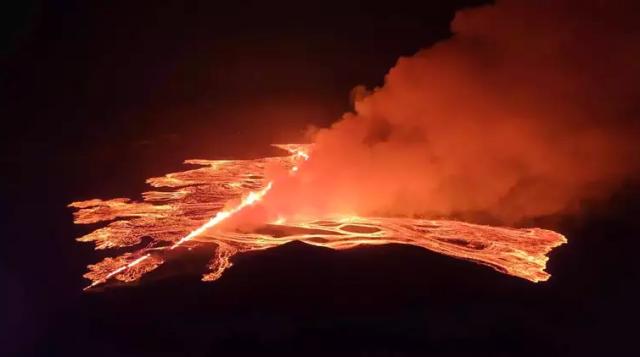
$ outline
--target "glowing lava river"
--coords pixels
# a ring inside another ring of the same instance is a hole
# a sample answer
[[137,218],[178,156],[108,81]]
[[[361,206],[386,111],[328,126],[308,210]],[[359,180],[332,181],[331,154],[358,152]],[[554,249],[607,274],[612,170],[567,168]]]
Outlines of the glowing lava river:
[[265,168],[270,165],[280,165],[295,175],[299,164],[308,158],[306,145],[275,145],[289,152],[289,156],[263,158],[252,160],[189,160],[184,163],[202,166],[200,168],[149,179],[147,183],[164,191],[143,192],[143,202],[135,202],[125,198],[106,200],[96,199],[74,202],[68,206],[78,209],[74,214],[76,224],[90,224],[109,221],[108,225],[79,238],[80,242],[94,242],[97,249],[132,247],[140,244],[146,236],[153,240],[146,247],[90,265],[89,270],[84,276],[92,281],[88,288],[116,279],[125,282],[134,281],[160,266],[170,254],[178,254],[179,248],[192,248],[198,246],[211,246],[212,258],[202,280],[209,281],[218,279],[231,264],[230,257],[245,252],[266,249],[294,241],[335,249],[347,249],[362,245],[403,244],[419,246],[435,252],[485,265],[503,273],[536,282],[547,280],[550,276],[545,270],[548,252],[567,241],[564,236],[553,231],[536,228],[519,229],[472,224],[458,221],[387,217],[335,216],[288,220],[281,219],[249,232],[215,229],[221,222],[261,200],[275,184],[265,178]]

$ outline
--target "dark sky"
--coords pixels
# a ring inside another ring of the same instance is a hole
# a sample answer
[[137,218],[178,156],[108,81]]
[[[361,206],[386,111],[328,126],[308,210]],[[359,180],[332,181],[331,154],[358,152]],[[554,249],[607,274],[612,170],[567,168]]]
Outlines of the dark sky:
[[401,55],[409,55],[448,35],[448,25],[455,9],[472,1],[426,1],[418,6],[400,1],[392,3],[350,2],[271,2],[257,1],[220,4],[208,1],[196,2],[169,1],[151,5],[146,2],[118,2],[101,5],[84,2],[56,1],[26,6],[9,19],[15,23],[4,61],[9,63],[7,78],[12,113],[25,115],[22,123],[29,128],[38,127],[31,135],[34,140],[52,140],[51,135],[82,137],[72,144],[74,150],[86,140],[90,146],[101,140],[107,146],[116,137],[123,142],[134,143],[162,140],[182,141],[179,146],[193,153],[229,151],[244,142],[258,141],[257,147],[272,141],[299,139],[307,124],[325,125],[337,119],[349,106],[349,91],[358,84],[373,85],[381,84],[385,73]]
[[266,144],[300,139],[307,124],[327,126],[349,108],[349,91],[356,85],[378,86],[399,56],[409,55],[449,35],[448,24],[456,9],[480,1],[306,2],[253,1],[241,2],[26,1],[3,13],[3,42],[0,62],[2,134],[0,160],[3,169],[0,207],[3,245],[0,277],[7,288],[1,345],[14,355],[226,355],[223,351],[266,352],[305,350],[320,354],[398,351],[438,355],[507,355],[588,353],[629,346],[637,310],[637,238],[638,190],[631,187],[583,219],[567,219],[559,225],[572,242],[551,257],[552,282],[536,285],[412,247],[365,248],[347,252],[332,252],[294,244],[244,258],[219,282],[207,285],[198,281],[202,258],[193,259],[194,273],[154,279],[135,286],[91,294],[82,293],[84,267],[104,255],[72,240],[87,230],[73,225],[68,202],[87,198],[133,197],[143,190],[145,178],[178,169],[185,158],[251,157],[267,151]]

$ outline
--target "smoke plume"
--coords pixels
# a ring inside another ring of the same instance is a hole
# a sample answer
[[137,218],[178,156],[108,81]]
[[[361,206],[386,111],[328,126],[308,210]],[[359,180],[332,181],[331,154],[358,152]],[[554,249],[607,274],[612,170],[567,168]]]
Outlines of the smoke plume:
[[640,111],[640,32],[634,14],[638,13],[637,5],[600,1],[532,1],[498,1],[493,5],[459,11],[450,25],[454,36],[410,57],[402,57],[386,76],[384,86],[370,90],[360,87],[353,90],[354,112],[347,113],[330,128],[318,130],[313,135],[314,147],[311,159],[304,163],[297,175],[287,178],[285,173],[274,171],[270,174],[284,183],[276,185],[266,201],[270,211],[286,214],[346,213],[443,217],[468,213],[482,213],[509,224],[531,217],[574,211],[582,201],[603,198],[637,171],[637,117]]

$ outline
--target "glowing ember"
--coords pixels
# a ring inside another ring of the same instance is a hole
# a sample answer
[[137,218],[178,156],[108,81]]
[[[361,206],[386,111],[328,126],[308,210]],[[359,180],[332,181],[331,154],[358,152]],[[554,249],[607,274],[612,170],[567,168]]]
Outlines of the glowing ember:
[[[154,241],[148,246],[115,258],[108,258],[89,267],[90,271],[83,276],[93,281],[88,288],[107,282],[111,278],[126,282],[137,280],[144,274],[157,268],[176,248],[212,245],[215,250],[209,266],[210,272],[202,276],[205,281],[217,280],[231,264],[230,258],[239,253],[269,248],[297,240],[313,245],[337,249],[347,249],[362,245],[377,245],[394,243],[415,245],[440,253],[490,266],[498,271],[535,282],[547,280],[550,275],[544,271],[548,252],[567,241],[561,234],[537,228],[517,229],[486,226],[453,221],[399,218],[340,216],[286,219],[282,217],[251,232],[239,232],[235,230],[216,229],[219,224],[262,199],[275,183],[265,179],[264,169],[270,165],[279,165],[288,169],[291,175],[295,175],[301,162],[309,158],[307,145],[275,145],[289,152],[290,156],[265,158],[253,160],[189,160],[185,163],[204,166],[197,169],[170,174],[146,181],[153,186],[169,188],[169,191],[152,191],[143,193],[144,202],[134,202],[121,198],[103,201],[98,199],[71,203],[70,207],[76,208],[75,223],[85,224],[112,220],[110,224],[77,239],[84,242],[94,241],[97,249],[132,246],[140,243],[143,237],[149,237]],[[236,204],[229,203],[239,199]]]

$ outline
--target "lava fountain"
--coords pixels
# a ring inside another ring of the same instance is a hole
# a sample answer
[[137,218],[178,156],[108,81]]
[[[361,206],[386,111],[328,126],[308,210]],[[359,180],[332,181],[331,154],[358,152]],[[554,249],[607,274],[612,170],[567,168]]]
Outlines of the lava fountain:
[[282,166],[291,175],[297,175],[302,163],[310,158],[310,145],[285,144],[276,146],[287,151],[290,155],[247,160],[188,160],[184,162],[202,167],[150,179],[146,182],[158,190],[143,193],[143,202],[137,202],[124,198],[105,200],[96,199],[74,202],[68,206],[78,210],[74,213],[75,224],[91,224],[110,221],[107,225],[79,238],[80,242],[94,242],[97,250],[139,246],[145,236],[151,238],[151,243],[144,247],[88,266],[89,271],[83,276],[92,281],[87,289],[114,279],[125,282],[134,281],[163,264],[168,256],[177,252],[178,248],[211,247],[212,256],[202,280],[211,281],[218,279],[232,264],[230,259],[236,254],[275,247],[293,241],[335,249],[347,249],[363,245],[404,244],[419,246],[435,252],[485,265],[500,272],[535,282],[546,281],[550,276],[545,270],[547,255],[552,249],[566,242],[564,235],[548,230],[536,228],[519,229],[481,225],[449,220],[435,220],[398,217],[374,217],[335,215],[316,217],[280,218],[249,231],[220,227],[221,223],[261,201],[278,182],[268,180],[264,170],[271,165]]

